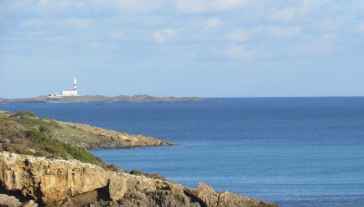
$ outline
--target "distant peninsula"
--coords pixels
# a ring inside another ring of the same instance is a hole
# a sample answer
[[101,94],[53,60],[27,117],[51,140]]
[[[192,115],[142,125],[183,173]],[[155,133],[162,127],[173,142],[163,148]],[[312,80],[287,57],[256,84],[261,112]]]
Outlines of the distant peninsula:
[[173,96],[165,97],[156,97],[145,94],[143,95],[138,95],[130,96],[122,95],[114,97],[110,97],[99,95],[86,95],[80,96],[82,95],[72,96],[41,96],[33,98],[26,98],[8,99],[4,99],[0,98],[0,103],[80,103],[95,102],[93,103],[100,102],[111,102],[109,103],[118,102],[202,102],[206,100],[198,97],[171,97]]

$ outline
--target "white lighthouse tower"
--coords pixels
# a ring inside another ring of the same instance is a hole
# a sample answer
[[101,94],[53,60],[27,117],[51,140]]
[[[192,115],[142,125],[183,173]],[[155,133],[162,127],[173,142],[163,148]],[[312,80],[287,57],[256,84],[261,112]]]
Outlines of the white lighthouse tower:
[[76,78],[74,78],[73,91],[74,91],[73,94],[75,96],[77,96],[77,91]]

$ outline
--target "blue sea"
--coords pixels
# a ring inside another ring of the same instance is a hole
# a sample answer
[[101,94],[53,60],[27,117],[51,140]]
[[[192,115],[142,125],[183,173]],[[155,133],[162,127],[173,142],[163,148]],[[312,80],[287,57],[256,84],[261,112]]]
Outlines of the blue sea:
[[0,104],[0,109],[14,112],[30,110],[40,117],[48,117],[63,121],[77,122],[133,134],[140,134],[178,143],[178,146],[123,149],[91,150],[93,154],[102,158],[107,162],[115,164],[126,170],[138,169],[145,172],[162,174],[168,179],[195,188],[201,180],[218,191],[224,190],[267,201],[272,201],[283,207],[317,206],[326,207],[364,206],[364,97],[326,97],[324,98],[209,98],[207,102],[163,103],[68,103],[48,104],[42,103]]

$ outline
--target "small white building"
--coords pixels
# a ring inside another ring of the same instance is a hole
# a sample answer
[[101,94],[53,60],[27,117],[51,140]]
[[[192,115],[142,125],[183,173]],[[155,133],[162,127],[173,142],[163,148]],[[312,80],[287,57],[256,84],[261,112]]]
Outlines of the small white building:
[[63,89],[61,95],[64,96],[77,96],[77,90],[69,89],[65,89],[64,91]]

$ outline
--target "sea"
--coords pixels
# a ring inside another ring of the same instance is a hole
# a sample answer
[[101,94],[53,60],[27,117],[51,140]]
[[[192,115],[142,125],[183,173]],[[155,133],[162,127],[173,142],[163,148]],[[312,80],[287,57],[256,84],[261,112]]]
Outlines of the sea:
[[162,174],[168,179],[196,189],[200,181],[212,186],[216,191],[227,191],[262,200],[275,202],[282,207],[343,207],[364,206],[364,97],[322,97],[306,98],[207,98],[205,102],[171,102],[133,103],[16,103],[0,104],[0,109],[13,112],[28,110],[32,111],[39,117],[47,117],[63,121],[82,123],[133,134],[139,134],[177,143],[177,146],[136,148],[132,149],[114,149],[90,150],[93,154],[128,171],[135,169],[145,172]]

